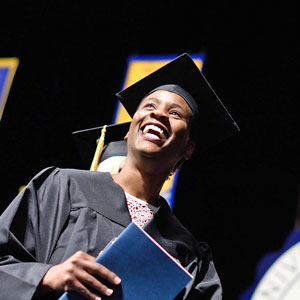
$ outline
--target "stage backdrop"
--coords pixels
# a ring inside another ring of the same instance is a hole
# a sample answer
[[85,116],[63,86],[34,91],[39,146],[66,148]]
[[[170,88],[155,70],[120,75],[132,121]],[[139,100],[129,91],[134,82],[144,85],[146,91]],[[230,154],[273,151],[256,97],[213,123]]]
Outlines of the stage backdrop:
[[10,88],[17,68],[20,61],[16,58],[0,58],[0,120],[1,120],[4,109],[7,99]]

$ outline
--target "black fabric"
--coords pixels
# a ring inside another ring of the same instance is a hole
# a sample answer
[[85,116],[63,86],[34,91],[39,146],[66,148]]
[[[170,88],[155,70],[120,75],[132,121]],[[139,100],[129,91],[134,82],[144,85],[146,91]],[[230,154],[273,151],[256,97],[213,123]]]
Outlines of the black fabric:
[[174,84],[164,84],[166,85],[162,85],[154,89],[146,95],[146,96],[158,90],[165,90],[177,94],[183,98],[189,106],[191,110],[194,117],[197,118],[198,116],[198,107],[196,102],[194,99],[188,92],[178,85]]
[[197,104],[199,114],[195,125],[197,132],[199,142],[194,155],[199,155],[203,152],[222,141],[230,137],[239,131],[238,126],[225,106],[216,94],[207,80],[187,53],[186,52],[157,70],[116,94],[117,97],[121,102],[132,118],[142,99],[151,91],[162,85],[177,85],[190,94]]
[[[113,156],[127,156],[127,146],[126,142],[124,138],[128,131],[131,122],[127,122],[123,123],[107,125],[103,148],[99,162],[100,163],[106,159]],[[94,156],[97,145],[97,141],[100,137],[103,126],[91,128],[72,132],[72,135],[76,143],[78,151],[80,155],[82,162],[82,169],[90,169],[91,164]]]
[[114,141],[109,143],[103,147],[102,155],[101,155],[100,159],[100,163],[111,157],[118,156],[127,156],[127,144],[125,140],[121,140],[119,141]]
[[[79,250],[84,251],[95,256],[131,222],[123,189],[115,183],[109,173],[67,169],[60,169],[52,167],[41,171],[16,198],[0,217],[0,298],[8,300],[28,300],[32,298],[41,279],[51,266],[62,262]],[[206,244],[197,242],[188,231],[184,228],[173,214],[165,200],[161,199],[161,208],[145,229],[151,235],[172,255],[182,263],[195,277],[175,299],[221,299],[221,288],[219,279],[214,267],[209,248]],[[41,298],[37,294],[35,299],[57,299],[59,294],[55,293]]]

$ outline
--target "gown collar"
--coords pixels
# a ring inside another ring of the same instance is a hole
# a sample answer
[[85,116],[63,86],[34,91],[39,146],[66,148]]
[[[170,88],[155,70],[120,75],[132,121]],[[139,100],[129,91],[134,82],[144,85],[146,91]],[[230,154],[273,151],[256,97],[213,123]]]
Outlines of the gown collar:
[[[96,191],[97,197],[93,198],[89,204],[91,208],[113,221],[125,227],[127,227],[131,222],[131,218],[128,209],[124,189],[114,181],[109,173],[91,172],[96,178],[97,183],[95,183],[97,187]],[[174,257],[179,258],[179,249],[183,245],[186,249],[186,245],[190,243],[186,243],[190,238],[185,228],[181,224],[172,212],[168,204],[164,198],[160,196],[160,208],[157,213],[155,213],[153,218],[145,225],[144,230],[148,233],[167,251]]]

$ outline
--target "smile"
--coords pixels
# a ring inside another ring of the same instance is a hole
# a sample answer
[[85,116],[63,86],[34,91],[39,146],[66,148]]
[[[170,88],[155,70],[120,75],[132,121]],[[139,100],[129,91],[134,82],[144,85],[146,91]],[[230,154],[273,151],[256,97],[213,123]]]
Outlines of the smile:
[[160,125],[152,124],[147,124],[141,128],[143,135],[151,139],[161,140],[162,139],[167,139],[169,135],[168,134],[168,133],[164,128],[159,126]]

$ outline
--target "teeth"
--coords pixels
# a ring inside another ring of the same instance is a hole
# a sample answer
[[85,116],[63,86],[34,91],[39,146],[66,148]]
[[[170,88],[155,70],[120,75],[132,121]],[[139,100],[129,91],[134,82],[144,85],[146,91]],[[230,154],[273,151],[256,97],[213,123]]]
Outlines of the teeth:
[[166,135],[165,135],[163,130],[159,127],[155,125],[151,124],[147,125],[146,125],[143,131],[144,134],[153,134],[153,133],[160,137],[161,138],[166,138]]
[[146,133],[150,131],[151,130],[158,132],[160,134],[164,133],[163,132],[163,130],[157,126],[152,124],[148,124],[150,125],[146,125],[144,130],[144,134],[146,131]]

